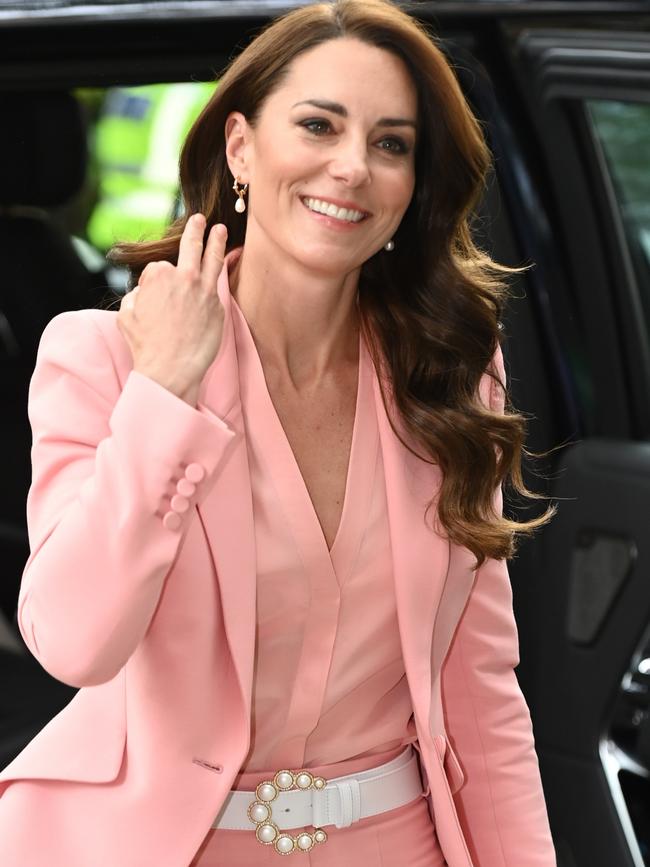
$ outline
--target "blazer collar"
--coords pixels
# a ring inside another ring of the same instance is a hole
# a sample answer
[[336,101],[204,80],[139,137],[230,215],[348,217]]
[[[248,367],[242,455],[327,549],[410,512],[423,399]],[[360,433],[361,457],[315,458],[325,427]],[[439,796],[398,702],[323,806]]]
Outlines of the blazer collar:
[[[436,515],[436,504],[441,482],[441,472],[438,466],[420,459],[405,446],[391,426],[390,418],[406,444],[410,441],[396,410],[389,387],[387,398],[388,409],[383,404],[378,376],[374,375],[375,402],[384,467],[397,613],[404,663],[416,717],[424,723],[427,719],[430,698],[432,641],[434,625],[447,576],[450,559],[450,543],[430,526]],[[425,521],[426,506],[433,498],[434,502]]]
[[239,390],[238,369],[232,313],[229,273],[239,259],[243,250],[242,245],[230,251],[226,256],[217,283],[217,293],[224,310],[222,340],[216,356],[204,378],[199,393],[199,402],[205,405],[218,416],[225,419],[239,402]]

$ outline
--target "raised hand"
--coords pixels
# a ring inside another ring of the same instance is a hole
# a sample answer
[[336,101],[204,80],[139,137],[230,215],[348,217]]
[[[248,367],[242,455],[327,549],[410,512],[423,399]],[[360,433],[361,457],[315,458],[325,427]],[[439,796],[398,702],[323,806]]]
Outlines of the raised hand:
[[117,323],[130,348],[134,370],[146,375],[189,403],[195,405],[201,381],[218,352],[223,332],[224,310],[217,293],[217,280],[224,263],[227,229],[222,223],[211,228],[205,248],[203,242],[206,220],[203,214],[193,214],[186,223],[180,242],[177,265],[164,261],[149,262],[143,270],[138,285],[121,300]]

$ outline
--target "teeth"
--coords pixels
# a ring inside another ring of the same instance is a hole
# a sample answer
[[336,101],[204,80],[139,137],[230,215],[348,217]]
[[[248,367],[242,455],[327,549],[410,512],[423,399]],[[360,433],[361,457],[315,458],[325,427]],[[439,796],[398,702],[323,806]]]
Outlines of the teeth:
[[356,222],[360,221],[364,216],[362,212],[351,209],[340,208],[333,204],[312,198],[307,198],[302,200],[307,206],[311,210],[343,221]]

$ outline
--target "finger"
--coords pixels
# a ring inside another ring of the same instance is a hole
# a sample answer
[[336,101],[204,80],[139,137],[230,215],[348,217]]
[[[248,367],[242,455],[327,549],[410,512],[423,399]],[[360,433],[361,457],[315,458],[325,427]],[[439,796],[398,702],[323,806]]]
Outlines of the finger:
[[203,251],[203,240],[205,225],[205,218],[202,214],[198,213],[192,215],[186,224],[180,240],[177,266],[180,270],[189,271],[194,271],[198,274],[201,268],[201,259]]
[[125,309],[131,311],[134,309],[137,294],[140,289],[140,285],[136,285],[133,289],[128,292],[122,297],[120,305],[120,310]]
[[202,280],[203,284],[206,288],[214,290],[216,287],[218,278],[223,266],[227,236],[227,227],[223,224],[217,224],[211,228],[202,262]]
[[150,262],[145,265],[140,274],[139,280],[142,285],[154,269],[153,266],[157,263],[153,262]]

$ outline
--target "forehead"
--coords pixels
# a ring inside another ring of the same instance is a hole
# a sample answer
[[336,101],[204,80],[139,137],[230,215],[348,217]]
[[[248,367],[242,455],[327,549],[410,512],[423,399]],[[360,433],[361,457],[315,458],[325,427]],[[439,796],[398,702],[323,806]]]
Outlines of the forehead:
[[415,118],[417,106],[417,95],[415,85],[406,64],[391,51],[348,37],[327,41],[304,52],[292,61],[281,84],[271,97],[274,101],[290,104],[308,98],[324,98],[341,103],[352,110],[370,114],[379,112],[383,115],[390,111],[403,113],[407,111]]

